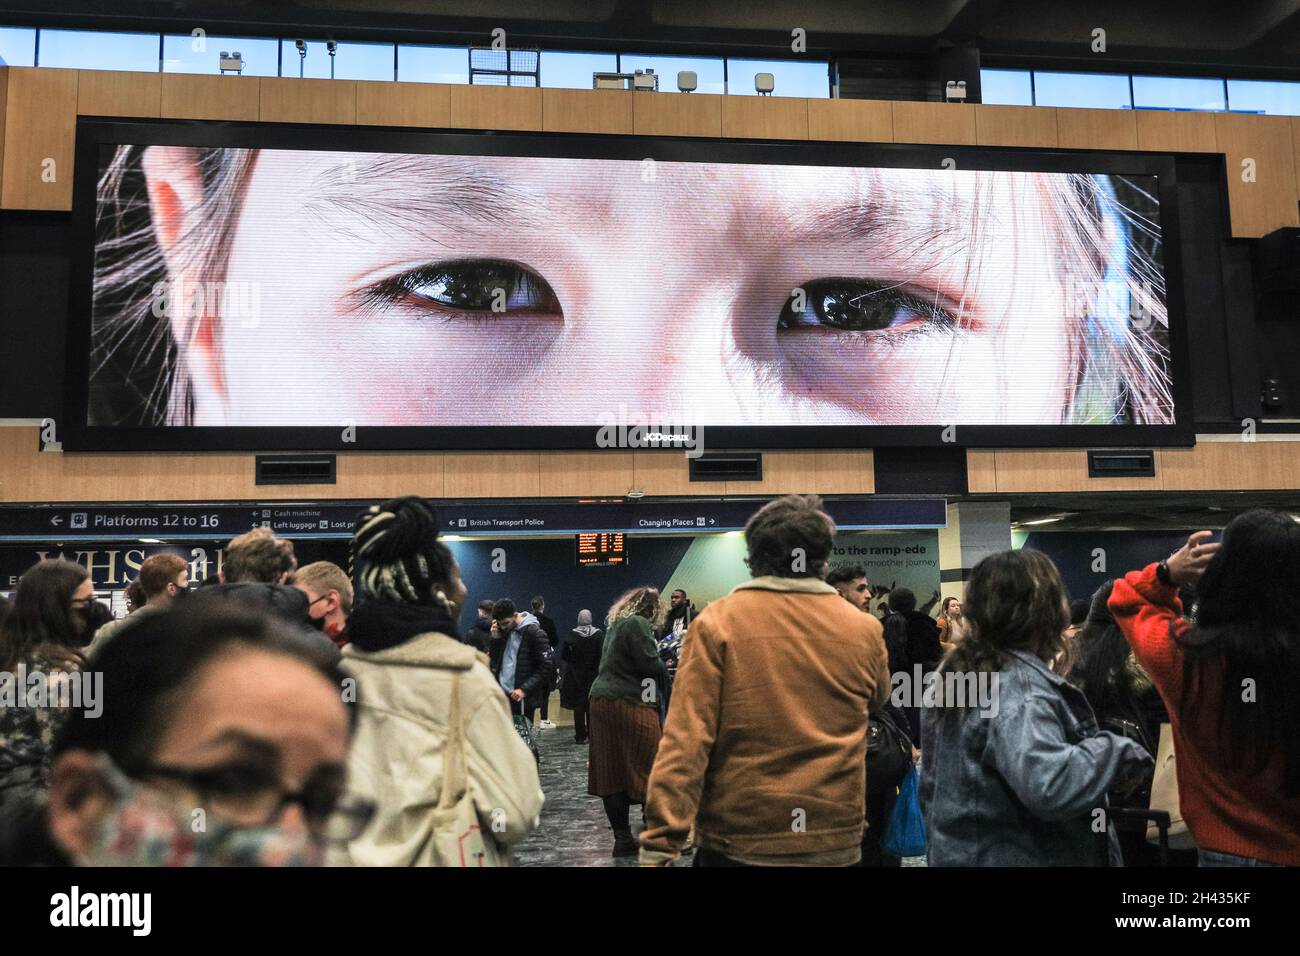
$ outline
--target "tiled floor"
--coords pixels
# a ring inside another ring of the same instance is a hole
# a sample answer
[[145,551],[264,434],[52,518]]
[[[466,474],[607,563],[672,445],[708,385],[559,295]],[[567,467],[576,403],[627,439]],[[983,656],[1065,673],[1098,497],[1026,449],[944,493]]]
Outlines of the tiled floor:
[[[611,858],[613,839],[600,799],[587,794],[587,746],[573,743],[572,712],[559,708],[557,694],[551,701],[550,717],[557,727],[537,729],[541,761],[541,782],[546,798],[540,825],[514,852],[517,866],[637,866],[637,857]],[[630,820],[634,833],[641,829],[640,808],[633,807]],[[924,857],[904,860],[904,866],[925,866]],[[689,852],[677,865],[690,865]]]
[[[515,850],[515,864],[521,866],[637,866],[637,857],[611,858],[613,836],[604,813],[601,800],[587,794],[587,745],[574,744],[571,712],[561,710],[553,700],[549,717],[560,726],[553,729],[539,728],[537,732],[541,759],[541,780],[546,799],[540,826]],[[631,813],[632,830],[635,834],[641,830],[640,808],[633,807]]]

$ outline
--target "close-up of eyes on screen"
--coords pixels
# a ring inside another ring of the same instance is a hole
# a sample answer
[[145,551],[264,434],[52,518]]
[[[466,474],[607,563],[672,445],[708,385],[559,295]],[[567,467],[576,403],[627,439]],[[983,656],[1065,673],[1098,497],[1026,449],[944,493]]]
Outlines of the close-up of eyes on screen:
[[935,425],[1167,425],[1175,422],[1157,177],[1048,172],[127,145],[103,147],[98,175],[88,422],[98,426],[594,426],[620,409],[643,420],[697,426]]

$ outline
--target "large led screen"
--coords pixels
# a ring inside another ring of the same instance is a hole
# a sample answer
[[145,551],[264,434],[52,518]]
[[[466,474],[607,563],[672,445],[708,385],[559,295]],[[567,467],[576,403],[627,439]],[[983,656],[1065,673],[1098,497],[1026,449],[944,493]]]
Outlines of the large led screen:
[[142,447],[320,447],[325,436],[348,431],[377,447],[584,447],[611,421],[711,429],[734,447],[810,446],[830,440],[1037,444],[1181,441],[1167,275],[1169,162],[1154,157],[836,144],[774,144],[597,136],[515,135],[88,122],[79,129],[79,164],[90,158],[94,182],[79,166],[78,204],[89,240],[84,325],[72,344],[85,435]]

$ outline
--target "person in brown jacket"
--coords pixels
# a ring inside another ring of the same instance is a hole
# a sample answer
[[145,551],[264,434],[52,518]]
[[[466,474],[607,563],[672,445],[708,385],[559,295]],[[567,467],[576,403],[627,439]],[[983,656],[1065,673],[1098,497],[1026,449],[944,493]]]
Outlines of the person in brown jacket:
[[866,738],[869,712],[885,704],[891,689],[881,623],[843,600],[825,580],[835,528],[816,495],[790,495],[767,504],[751,518],[745,530],[751,579],[708,606],[693,622],[683,650],[664,731],[648,785],[640,857],[642,865],[665,865],[679,856],[694,823],[697,865],[853,865],[859,861],[864,824]]

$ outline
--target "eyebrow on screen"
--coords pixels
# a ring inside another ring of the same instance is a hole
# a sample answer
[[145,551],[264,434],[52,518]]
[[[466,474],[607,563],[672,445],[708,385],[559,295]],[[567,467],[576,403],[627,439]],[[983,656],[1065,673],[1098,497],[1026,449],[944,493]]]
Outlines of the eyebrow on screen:
[[[470,223],[490,227],[554,229],[557,214],[544,195],[486,167],[480,157],[421,154],[360,154],[317,173],[310,189],[314,197],[304,205],[304,211],[325,216],[346,212],[382,228],[425,230],[435,224],[450,229]],[[925,182],[912,186],[893,188],[889,199],[852,199],[829,206],[819,206],[800,214],[780,214],[778,222],[789,231],[789,239],[800,241],[852,243],[890,242],[903,257],[960,255],[968,251],[976,206],[965,196],[945,196],[942,223],[899,214],[915,202],[934,202]],[[712,180],[718,189],[727,189],[725,178]]]
[[304,212],[324,216],[341,213],[353,214],[377,226],[421,230],[435,224],[451,227],[470,223],[492,227],[545,227],[546,211],[542,197],[514,181],[490,171],[475,157],[417,154],[360,154],[356,157],[327,168],[316,174],[308,190],[314,197],[303,205]]
[[923,189],[900,190],[891,200],[855,199],[810,211],[792,219],[792,224],[812,240],[865,244],[887,242],[903,257],[966,255],[973,241],[972,226],[975,220],[975,206],[968,198],[957,196],[945,197],[943,219],[926,218],[899,214],[912,203],[933,200]]

